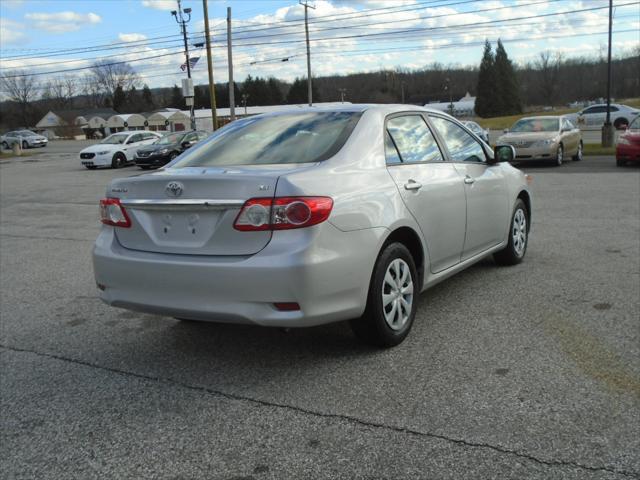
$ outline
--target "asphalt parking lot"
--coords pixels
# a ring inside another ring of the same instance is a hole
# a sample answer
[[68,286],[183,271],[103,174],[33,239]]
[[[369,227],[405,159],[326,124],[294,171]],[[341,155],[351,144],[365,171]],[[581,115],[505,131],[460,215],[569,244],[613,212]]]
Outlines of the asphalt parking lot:
[[499,269],[490,258],[422,294],[414,328],[403,345],[383,352],[356,344],[345,323],[288,332],[244,326],[189,323],[107,307],[97,300],[90,257],[91,246],[99,229],[97,202],[110,178],[141,173],[135,168],[89,171],[81,167],[73,151],[49,151],[27,158],[1,160],[0,169],[0,469],[4,478],[147,478],[278,479],[286,478],[449,479],[511,478],[518,479],[624,479],[640,477],[640,167],[616,168],[612,157],[592,157],[557,168],[537,164],[524,167],[533,174],[534,207],[531,240],[524,264]]

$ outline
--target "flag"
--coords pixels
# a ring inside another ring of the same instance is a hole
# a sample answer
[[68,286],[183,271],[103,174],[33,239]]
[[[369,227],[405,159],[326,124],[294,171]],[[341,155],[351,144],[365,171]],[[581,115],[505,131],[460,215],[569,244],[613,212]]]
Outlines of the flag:
[[[189,59],[189,63],[190,69],[193,69],[198,61],[200,57],[192,57]],[[185,61],[180,67],[181,70],[184,71],[187,69],[187,64]]]

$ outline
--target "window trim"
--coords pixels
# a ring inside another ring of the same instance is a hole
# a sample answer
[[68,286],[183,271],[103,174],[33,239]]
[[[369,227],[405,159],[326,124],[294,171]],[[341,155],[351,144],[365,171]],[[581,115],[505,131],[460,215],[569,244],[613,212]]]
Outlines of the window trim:
[[446,154],[447,162],[457,164],[462,164],[464,165],[473,164],[491,166],[489,162],[489,154],[483,142],[478,139],[476,135],[463,125],[456,119],[452,117],[449,118],[435,113],[427,112],[427,118],[439,118],[446,121],[449,121],[460,127],[466,132],[471,134],[472,139],[478,143],[485,155],[485,161],[459,161],[453,160],[444,139],[434,126],[433,128],[444,147]]
[[[428,121],[426,117],[426,112],[416,110],[412,111],[395,112],[386,116],[383,126],[383,145],[385,164],[388,167],[431,164],[439,164],[447,162],[447,158],[441,144],[441,140]],[[417,116],[421,117],[432,136],[440,153],[442,160],[439,161],[429,160],[417,162],[405,162],[400,152],[392,135],[388,133],[387,126],[388,122],[392,119],[405,116]],[[401,161],[400,163],[387,163],[386,159],[385,134],[388,134],[392,142]]]

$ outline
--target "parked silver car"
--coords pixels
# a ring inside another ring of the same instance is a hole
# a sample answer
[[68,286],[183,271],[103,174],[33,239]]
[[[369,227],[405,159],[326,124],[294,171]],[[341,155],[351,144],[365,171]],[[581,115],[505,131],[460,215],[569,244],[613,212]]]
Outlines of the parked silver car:
[[461,123],[465,126],[475,134],[482,140],[489,145],[489,131],[484,129],[477,123],[473,121],[462,121]]
[[524,173],[508,164],[516,154],[511,146],[496,147],[494,152],[445,113],[420,107],[369,105],[347,105],[332,109],[312,108],[258,116],[232,122],[155,173],[111,181],[101,205],[102,227],[93,251],[95,278],[102,299],[112,306],[192,320],[246,323],[283,327],[303,327],[350,319],[357,337],[376,345],[391,346],[402,342],[415,319],[417,294],[492,253],[499,264],[517,264],[525,255],[531,217],[531,197]]
[[29,130],[17,130],[8,132],[0,137],[0,145],[6,149],[12,148],[13,144],[19,144],[24,149],[35,147],[45,147],[48,143],[48,139],[42,135],[40,135]]

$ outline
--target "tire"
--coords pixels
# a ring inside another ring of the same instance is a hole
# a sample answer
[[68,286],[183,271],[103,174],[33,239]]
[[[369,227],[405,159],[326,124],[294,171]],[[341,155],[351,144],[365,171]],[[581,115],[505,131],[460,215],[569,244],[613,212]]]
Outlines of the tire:
[[29,148],[28,142],[24,141],[22,143],[22,149],[24,149],[25,150]]
[[556,158],[555,163],[556,166],[561,166],[563,162],[564,154],[564,149],[562,144],[559,144],[556,154]]
[[[413,258],[406,246],[400,243],[395,242],[386,246],[379,255],[374,268],[369,288],[367,304],[364,314],[359,318],[351,320],[351,327],[356,337],[361,341],[367,344],[384,348],[396,346],[402,342],[408,334],[414,321],[417,303],[416,299],[420,289],[418,283],[419,279]],[[384,305],[383,296],[387,297],[387,304]],[[399,288],[398,277],[401,283]],[[409,309],[407,313],[407,303]]]
[[572,157],[573,161],[581,161],[583,158],[583,143],[581,140],[579,143],[578,149],[575,155]]
[[9,146],[7,142],[5,141],[3,142],[2,143],[2,148],[5,149],[9,149]]
[[126,162],[126,157],[121,153],[117,152],[113,157],[111,166],[113,169],[117,169],[122,167],[126,165],[127,161]]
[[502,265],[515,265],[521,262],[524,258],[528,244],[528,235],[530,228],[528,222],[528,216],[526,206],[522,199],[518,199],[515,206],[511,217],[509,231],[509,238],[507,246],[493,255],[497,264]]
[[617,118],[614,123],[614,127],[618,130],[622,129],[624,127],[628,127],[629,122],[628,121],[626,118]]
[[616,159],[616,166],[619,167],[624,167],[626,163],[624,160],[620,159]]

